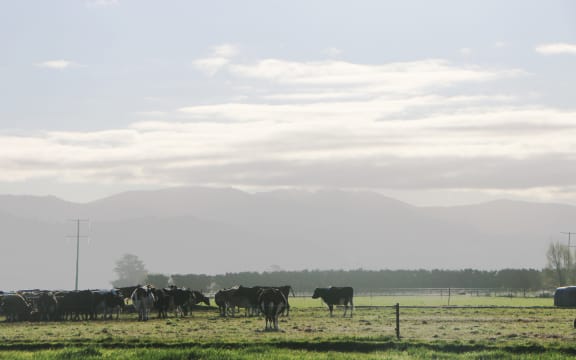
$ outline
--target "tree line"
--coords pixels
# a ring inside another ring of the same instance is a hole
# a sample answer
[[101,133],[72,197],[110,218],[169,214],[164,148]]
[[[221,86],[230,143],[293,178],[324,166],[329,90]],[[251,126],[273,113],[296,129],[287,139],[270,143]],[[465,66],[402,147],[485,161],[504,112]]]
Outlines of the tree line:
[[241,284],[245,286],[291,285],[299,293],[310,293],[317,287],[338,286],[353,286],[356,292],[375,292],[392,288],[481,288],[538,290],[545,288],[546,270],[526,269],[507,269],[495,271],[489,271],[469,269],[459,270],[382,270],[376,271],[360,269],[356,270],[318,270],[228,273],[217,275],[195,274],[175,274],[170,276],[162,274],[148,274],[145,282],[158,287],[164,287],[170,284],[208,292]]
[[270,286],[291,285],[298,293],[311,293],[316,287],[339,286],[352,286],[359,292],[373,292],[394,288],[477,288],[534,290],[551,289],[559,286],[576,285],[576,257],[568,246],[560,243],[551,243],[546,254],[547,266],[542,270],[528,269],[477,270],[473,269],[453,270],[366,270],[362,269],[352,270],[314,270],[228,273],[217,275],[195,274],[177,274],[169,275],[157,273],[149,273],[140,259],[136,255],[126,254],[117,261],[115,270],[119,278],[111,283],[115,287],[120,287],[148,283],[160,288],[175,285],[208,292],[237,285],[252,286]]

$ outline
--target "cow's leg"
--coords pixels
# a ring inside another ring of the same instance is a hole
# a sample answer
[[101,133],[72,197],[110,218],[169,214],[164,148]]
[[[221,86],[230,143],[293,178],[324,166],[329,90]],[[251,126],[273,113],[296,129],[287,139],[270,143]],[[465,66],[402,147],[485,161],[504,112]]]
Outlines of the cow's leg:
[[353,302],[353,298],[350,298],[350,316],[352,319],[353,315],[353,311],[354,307]]
[[353,311],[354,307],[352,297],[350,300],[350,316],[352,319],[353,315]]
[[331,304],[327,306],[329,306],[330,317],[331,316],[332,318],[333,314],[333,305]]

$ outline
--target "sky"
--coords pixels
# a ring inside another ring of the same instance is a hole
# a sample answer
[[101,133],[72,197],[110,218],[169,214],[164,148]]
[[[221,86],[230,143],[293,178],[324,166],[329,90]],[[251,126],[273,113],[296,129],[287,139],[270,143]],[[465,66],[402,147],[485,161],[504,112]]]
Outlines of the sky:
[[0,194],[53,195],[70,201],[87,202],[124,191],[187,186],[233,187],[249,191],[281,189],[324,189],[371,190],[417,205],[451,205],[506,199],[576,204],[576,1],[384,1],[380,0],[250,1],[53,0],[49,1],[0,1]]

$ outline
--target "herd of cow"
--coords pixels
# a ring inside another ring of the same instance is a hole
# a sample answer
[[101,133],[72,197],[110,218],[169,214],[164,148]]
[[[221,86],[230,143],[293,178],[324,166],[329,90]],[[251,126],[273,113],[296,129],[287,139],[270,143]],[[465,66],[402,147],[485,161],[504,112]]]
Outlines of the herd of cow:
[[[201,292],[173,286],[159,289],[149,285],[137,286],[108,290],[56,291],[44,291],[36,290],[11,293],[0,293],[0,310],[6,317],[6,321],[52,321],[109,319],[118,318],[121,310],[133,308],[138,315],[138,320],[143,321],[148,320],[151,312],[156,311],[159,318],[166,318],[169,312],[174,312],[175,316],[185,316],[191,311],[193,306],[202,303],[210,306],[210,299]],[[281,314],[289,315],[290,307],[288,299],[290,294],[295,295],[290,285],[276,287],[256,286],[252,287],[238,286],[217,291],[213,297],[221,317],[234,316],[240,308],[245,308],[245,316],[262,314],[265,318],[265,330],[278,330],[278,319]],[[353,301],[353,289],[349,287],[332,287],[328,288],[318,288],[314,291],[313,298],[321,298],[328,306],[331,317],[334,305],[344,305],[344,317],[350,306],[350,316],[352,316]],[[130,303],[132,307],[125,307]]]

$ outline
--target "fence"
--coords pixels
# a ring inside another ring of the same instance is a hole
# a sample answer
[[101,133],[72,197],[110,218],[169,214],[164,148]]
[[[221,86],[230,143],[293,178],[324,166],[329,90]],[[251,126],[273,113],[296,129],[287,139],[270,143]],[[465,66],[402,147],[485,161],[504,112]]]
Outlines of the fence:
[[[504,297],[545,297],[543,298],[553,297],[554,289],[535,289],[513,288],[455,288],[448,287],[444,288],[392,288],[370,289],[355,290],[354,296],[366,296],[370,297],[385,296],[451,296],[458,295]],[[312,291],[295,291],[296,297],[308,297],[312,295]]]

